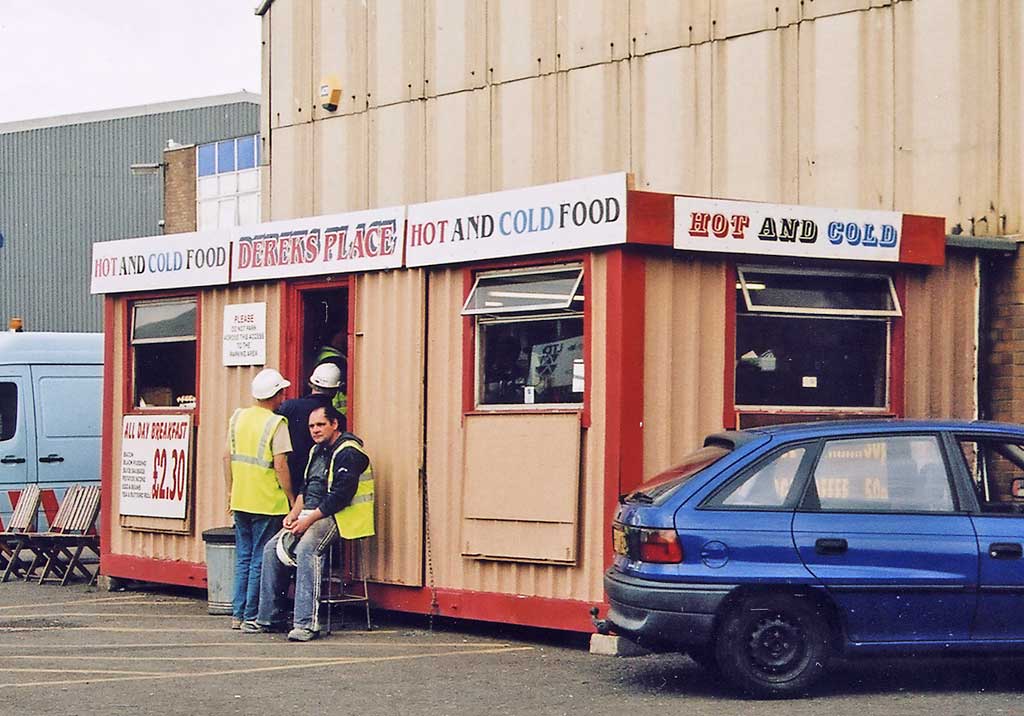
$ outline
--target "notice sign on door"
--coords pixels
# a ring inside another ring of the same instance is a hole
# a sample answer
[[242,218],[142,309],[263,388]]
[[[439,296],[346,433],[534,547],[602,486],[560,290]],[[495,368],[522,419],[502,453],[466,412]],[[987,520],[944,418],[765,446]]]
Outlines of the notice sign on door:
[[260,303],[225,305],[224,314],[223,341],[223,366],[266,365],[266,303]]
[[121,457],[120,514],[125,515],[185,519],[191,471],[191,415],[166,415],[158,416],[126,415],[123,420]]

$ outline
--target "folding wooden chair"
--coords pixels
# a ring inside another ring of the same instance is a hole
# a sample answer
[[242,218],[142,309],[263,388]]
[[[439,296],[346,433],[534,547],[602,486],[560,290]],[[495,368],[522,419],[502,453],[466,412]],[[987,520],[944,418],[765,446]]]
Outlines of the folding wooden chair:
[[97,560],[99,556],[99,537],[95,530],[95,525],[100,509],[100,485],[73,485],[68,491],[48,532],[28,533],[26,546],[35,553],[29,575],[40,563],[44,566],[39,579],[40,585],[54,574],[53,578],[65,586],[77,570],[85,577],[90,585],[96,582],[98,570],[91,572],[84,566],[83,557],[86,549],[90,550]]
[[28,565],[28,560],[24,560],[20,557],[20,553],[28,534],[33,530],[41,494],[38,485],[32,484],[25,487],[21,493],[6,529],[0,532],[0,554],[6,561],[3,570],[2,581],[6,582],[12,574],[17,577],[22,576]]

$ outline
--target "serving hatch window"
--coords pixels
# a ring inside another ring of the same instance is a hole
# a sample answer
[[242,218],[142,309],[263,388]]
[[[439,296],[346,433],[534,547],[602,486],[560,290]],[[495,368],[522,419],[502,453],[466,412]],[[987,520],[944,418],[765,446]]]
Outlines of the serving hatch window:
[[891,322],[902,313],[891,276],[834,271],[794,272],[776,268],[740,267],[737,271],[735,404],[741,408],[785,408],[790,407],[840,409],[886,408],[888,400]]
[[461,313],[476,318],[476,403],[483,406],[577,404],[583,403],[584,373],[583,330],[583,269],[578,264],[540,269],[481,273],[477,277]]
[[131,324],[134,388],[134,405],[141,408],[154,407],[194,408],[196,401],[196,340],[197,306],[195,297],[155,301],[137,302],[132,307]]

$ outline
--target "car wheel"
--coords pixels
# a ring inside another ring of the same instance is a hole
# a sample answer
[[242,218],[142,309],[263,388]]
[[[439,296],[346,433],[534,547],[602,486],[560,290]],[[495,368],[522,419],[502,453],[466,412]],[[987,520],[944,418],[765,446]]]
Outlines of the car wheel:
[[703,646],[697,646],[687,647],[685,651],[686,655],[702,669],[712,674],[716,675],[721,673],[715,654],[714,648],[708,644]]
[[828,626],[813,604],[806,599],[788,595],[770,594],[749,597],[736,605],[726,614],[715,642],[715,654],[723,674],[741,689],[753,695],[768,697],[788,697],[805,692],[823,672],[830,651]]

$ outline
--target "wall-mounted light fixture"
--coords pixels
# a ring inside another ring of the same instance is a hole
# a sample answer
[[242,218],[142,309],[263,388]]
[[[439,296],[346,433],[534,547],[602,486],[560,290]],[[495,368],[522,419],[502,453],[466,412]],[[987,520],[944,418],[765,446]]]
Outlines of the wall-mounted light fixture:
[[161,162],[155,163],[139,163],[131,164],[129,168],[132,175],[137,176],[160,174],[165,167],[166,169],[166,163]]

